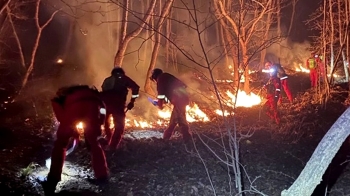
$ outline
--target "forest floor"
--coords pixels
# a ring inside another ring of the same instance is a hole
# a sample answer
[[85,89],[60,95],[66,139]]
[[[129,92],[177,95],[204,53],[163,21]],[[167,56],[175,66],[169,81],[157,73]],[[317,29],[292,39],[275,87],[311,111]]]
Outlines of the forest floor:
[[[218,127],[222,125],[220,119],[214,119],[209,122],[203,123],[191,123],[191,128],[193,132],[193,142],[185,145],[179,135],[166,142],[161,139],[162,130],[137,130],[130,128],[126,131],[122,148],[116,152],[110,152],[106,153],[111,175],[109,186],[99,187],[90,184],[86,179],[93,176],[90,164],[90,156],[84,144],[80,143],[75,151],[67,157],[61,181],[57,188],[57,195],[79,195],[88,196],[92,195],[121,196],[180,196],[197,195],[201,196],[212,195],[235,195],[235,184],[232,170],[223,163],[228,160],[223,151],[223,145],[227,146],[227,138],[226,131],[221,132]],[[335,121],[347,109],[348,90],[338,86],[332,92],[331,98],[324,107],[314,102],[313,93],[308,88],[308,77],[304,75],[290,77],[291,88],[296,96],[294,103],[283,103],[279,106],[282,117],[281,125],[277,125],[261,112],[261,107],[257,106],[250,108],[239,108],[236,114],[236,124],[239,135],[244,135],[240,141],[240,161],[242,168],[243,183],[246,190],[246,195],[262,195],[277,196],[294,182],[309,159],[319,142]],[[1,195],[43,195],[42,188],[36,179],[45,177],[48,171],[45,165],[45,160],[50,156],[54,138],[54,131],[57,126],[54,122],[49,102],[49,97],[42,96],[15,102],[0,113],[0,189]],[[331,168],[326,179],[330,186],[328,195],[334,196],[345,195],[350,195],[350,169],[347,165],[350,159],[349,139],[337,155],[338,160]],[[320,186],[318,190],[314,195],[325,195]],[[228,123],[234,123],[231,118]]]

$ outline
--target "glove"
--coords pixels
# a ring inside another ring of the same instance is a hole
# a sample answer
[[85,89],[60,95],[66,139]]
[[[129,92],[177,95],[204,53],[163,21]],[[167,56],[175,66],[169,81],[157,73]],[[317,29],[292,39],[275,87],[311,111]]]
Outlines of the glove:
[[158,101],[157,100],[153,100],[152,103],[155,107],[156,106],[158,105]]
[[134,102],[132,101],[128,103],[127,108],[129,110],[131,110],[134,106]]

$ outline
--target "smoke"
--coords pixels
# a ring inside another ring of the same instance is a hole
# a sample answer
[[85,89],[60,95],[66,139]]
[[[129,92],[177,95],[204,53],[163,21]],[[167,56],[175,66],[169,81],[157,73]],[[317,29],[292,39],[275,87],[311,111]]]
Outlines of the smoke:
[[[306,41],[299,43],[300,42],[295,43],[291,42],[288,38],[280,43],[271,45],[267,50],[266,60],[269,61],[276,63],[280,63],[283,66],[290,69],[293,69],[300,64],[304,66],[307,59],[310,55],[310,43]],[[279,47],[280,49],[280,55],[278,55]]]

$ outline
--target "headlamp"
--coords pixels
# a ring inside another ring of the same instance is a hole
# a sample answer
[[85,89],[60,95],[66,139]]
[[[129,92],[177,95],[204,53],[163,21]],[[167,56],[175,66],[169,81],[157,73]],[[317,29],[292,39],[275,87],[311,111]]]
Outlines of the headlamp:
[[100,108],[100,114],[105,115],[106,115],[106,109],[104,108]]

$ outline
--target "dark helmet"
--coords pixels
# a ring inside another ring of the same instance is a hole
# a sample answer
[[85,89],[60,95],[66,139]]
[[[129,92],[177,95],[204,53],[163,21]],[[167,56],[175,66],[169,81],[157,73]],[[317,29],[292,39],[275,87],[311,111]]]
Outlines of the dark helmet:
[[159,75],[161,75],[163,73],[162,69],[156,68],[152,71],[152,74],[150,78],[152,81],[156,81]]
[[117,67],[113,68],[113,70],[111,71],[111,75],[125,75],[125,70],[124,72],[123,68],[119,67]]

